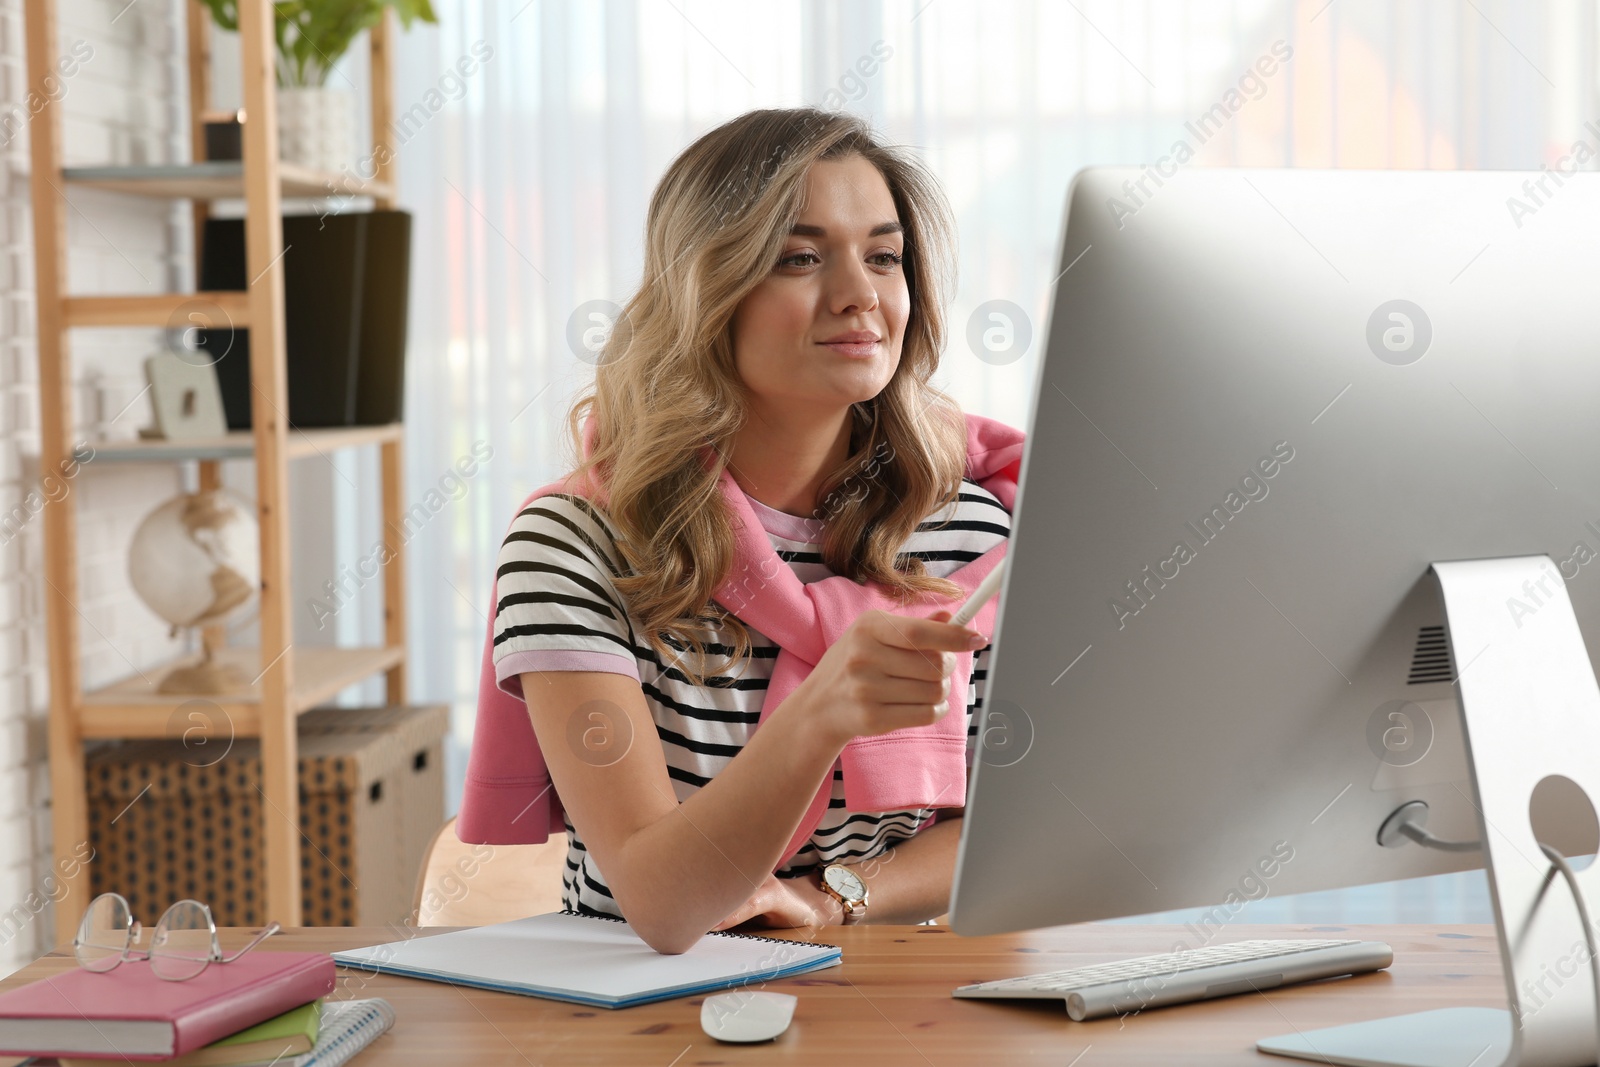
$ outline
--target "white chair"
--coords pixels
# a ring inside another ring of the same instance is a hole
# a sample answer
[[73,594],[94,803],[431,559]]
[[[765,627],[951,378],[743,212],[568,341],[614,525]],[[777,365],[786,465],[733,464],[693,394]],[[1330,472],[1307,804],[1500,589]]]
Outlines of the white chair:
[[475,926],[493,924],[560,909],[567,848],[566,834],[553,834],[546,843],[534,845],[478,845],[462,843],[456,836],[456,818],[451,819],[436,833],[419,872],[413,910],[416,926]]

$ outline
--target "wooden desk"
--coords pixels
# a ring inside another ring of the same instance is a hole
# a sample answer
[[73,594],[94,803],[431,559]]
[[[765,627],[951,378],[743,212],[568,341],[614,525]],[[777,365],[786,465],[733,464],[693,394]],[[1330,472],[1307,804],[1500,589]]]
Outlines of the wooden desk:
[[[1011,935],[963,939],[944,927],[873,926],[829,929],[824,939],[844,948],[842,966],[766,985],[801,997],[793,1024],[774,1044],[721,1046],[704,1035],[698,1024],[701,996],[613,1011],[342,969],[336,998],[386,997],[397,1009],[398,1024],[354,1061],[355,1067],[412,1067],[452,1065],[699,1067],[703,1065],[796,1064],[859,1067],[1039,1064],[1088,1067],[1113,1064],[1284,1065],[1300,1062],[1256,1053],[1252,1044],[1259,1037],[1453,1005],[1505,1006],[1504,985],[1492,926],[1242,926],[1227,929],[1217,942],[1267,937],[1351,937],[1387,941],[1397,956],[1391,971],[1083,1023],[1069,1021],[1060,1002],[956,1001],[949,992],[958,985],[1170,950],[1184,931],[1176,926],[1086,925]],[[328,951],[397,940],[394,931],[371,928],[291,930],[266,942],[266,948]],[[54,952],[0,983],[2,990],[76,965],[68,950]],[[245,938],[228,930],[224,945],[239,945]]]

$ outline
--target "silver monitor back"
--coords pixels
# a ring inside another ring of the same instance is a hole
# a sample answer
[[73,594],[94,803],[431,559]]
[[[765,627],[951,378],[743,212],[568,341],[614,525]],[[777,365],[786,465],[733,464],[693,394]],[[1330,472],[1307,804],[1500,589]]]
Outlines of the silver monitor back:
[[[1404,800],[1426,800],[1437,837],[1477,837],[1453,678],[1472,667],[1444,655],[1442,610],[1427,571],[1432,561],[1549,554],[1561,571],[1593,661],[1600,633],[1600,174],[1192,170],[1161,178],[1149,170],[1097,168],[1078,173],[1070,188],[1046,348],[1040,365],[952,902],[953,928],[974,935],[1205,905],[1231,909],[1246,900],[1480,867],[1478,855],[1378,846],[1378,825]],[[1536,612],[1544,598],[1535,586],[1507,612]]]

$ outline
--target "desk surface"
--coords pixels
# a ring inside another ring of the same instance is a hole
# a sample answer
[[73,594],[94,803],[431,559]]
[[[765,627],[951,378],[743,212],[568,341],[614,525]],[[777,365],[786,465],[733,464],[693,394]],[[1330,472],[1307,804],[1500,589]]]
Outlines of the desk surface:
[[[842,966],[764,986],[800,997],[793,1024],[775,1043],[748,1046],[720,1045],[701,1033],[699,996],[614,1011],[341,969],[336,998],[385,997],[397,1009],[397,1025],[352,1062],[358,1067],[416,1067],[451,1064],[563,1067],[570,1064],[657,1067],[759,1064],[841,1064],[853,1067],[1036,1063],[1098,1067],[1102,1064],[1288,1064],[1297,1062],[1254,1052],[1257,1037],[1456,1005],[1505,1007],[1505,991],[1492,926],[1238,926],[1222,931],[1216,942],[1261,938],[1342,936],[1389,942],[1396,958],[1389,971],[1084,1023],[1072,1023],[1060,1002],[956,1000],[949,995],[954,986],[1170,950],[1185,932],[1182,927],[1089,924],[1010,935],[963,939],[944,927],[872,926],[828,929],[822,939],[843,947]],[[271,938],[262,949],[331,951],[396,940],[395,931],[377,928],[303,928]],[[0,991],[75,966],[69,949],[52,953],[0,983]],[[226,931],[224,946],[243,944],[242,934]]]

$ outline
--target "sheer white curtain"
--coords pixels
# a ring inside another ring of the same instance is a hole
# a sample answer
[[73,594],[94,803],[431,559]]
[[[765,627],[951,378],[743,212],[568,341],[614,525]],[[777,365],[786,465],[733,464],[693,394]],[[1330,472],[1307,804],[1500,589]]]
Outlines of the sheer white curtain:
[[[868,116],[893,141],[913,145],[942,180],[960,220],[960,289],[941,378],[969,409],[1025,427],[1068,178],[1081,166],[1144,162],[1168,153],[1179,139],[1196,148],[1195,165],[1536,169],[1581,137],[1596,108],[1594,6],[1581,0],[435,0],[441,24],[402,35],[397,51],[401,200],[417,214],[406,447],[411,501],[428,502],[431,517],[409,542],[413,679],[418,698],[451,701],[455,708],[452,808],[468,741],[494,556],[515,504],[566,469],[562,416],[592,371],[567,342],[569,319],[586,301],[622,301],[637,281],[648,195],[672,156],[724,119],[756,107],[810,105],[848,108]],[[994,298],[1021,305],[1035,322],[1035,344],[1021,360],[998,367],[975,357],[965,340],[967,317]],[[1238,91],[1244,103],[1201,144],[1186,127]],[[1270,75],[1247,75],[1260,57],[1290,51]],[[1430,897],[1432,913],[1450,919],[1452,906]]]

